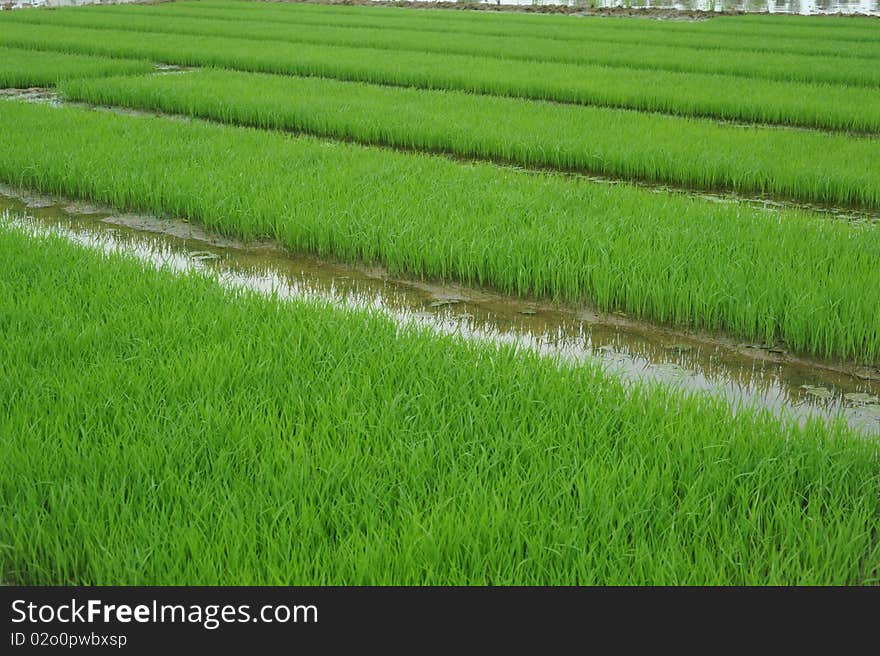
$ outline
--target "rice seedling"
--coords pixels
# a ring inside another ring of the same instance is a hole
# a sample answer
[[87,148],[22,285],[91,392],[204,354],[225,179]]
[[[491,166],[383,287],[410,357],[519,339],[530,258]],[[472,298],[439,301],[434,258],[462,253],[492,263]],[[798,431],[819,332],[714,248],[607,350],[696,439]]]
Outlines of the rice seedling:
[[642,109],[685,115],[700,115],[741,120],[874,132],[880,130],[880,94],[867,88],[791,83],[726,76],[676,73],[596,66],[592,67],[549,63],[521,62],[515,68],[499,59],[326,46],[315,46],[225,38],[144,33],[132,40],[130,32],[26,25],[14,25],[12,29],[0,31],[0,44],[43,50],[145,59],[182,65],[225,67],[247,71],[326,77],[397,86],[461,90],[485,94]]
[[152,70],[152,64],[144,61],[131,61],[88,56],[29,50],[23,50],[0,47],[0,87],[15,87],[54,86],[60,81],[66,79],[124,74],[146,73]]
[[719,74],[787,81],[857,85],[875,88],[880,85],[880,69],[876,64],[876,57],[849,58],[842,64],[834,58],[804,54],[777,53],[772,56],[748,51],[731,51],[731,57],[718,56],[713,51],[689,47],[676,47],[641,43],[579,46],[575,42],[486,36],[476,39],[467,34],[414,32],[403,30],[310,26],[304,29],[271,23],[250,23],[140,15],[136,11],[124,14],[97,14],[77,8],[49,12],[11,12],[0,17],[5,30],[15,30],[29,25],[96,30],[92,38],[102,39],[101,32],[125,32],[136,31],[139,35],[168,34],[226,37],[264,42],[337,46],[406,52],[448,53],[499,59],[614,66],[651,70]]
[[759,17],[742,15],[728,17],[723,21],[724,27],[732,31],[741,30],[752,33],[778,34],[796,34],[806,39],[821,33],[838,38],[856,41],[871,41],[876,39],[876,26],[858,16],[823,16],[779,15],[770,23],[762,22]]
[[[831,584],[876,584],[880,578],[879,446],[837,427],[781,425],[766,414],[744,410],[735,414],[712,398],[683,396],[660,388],[627,388],[592,366],[568,366],[530,354],[401,328],[380,316],[231,292],[200,276],[179,277],[118,256],[106,257],[60,240],[0,229],[0,363],[0,563],[4,580],[18,584]],[[38,108],[56,117],[71,114]]]
[[880,140],[769,128],[751,128],[621,110],[556,104],[453,92],[395,88],[315,78],[298,78],[203,69],[186,75],[122,77],[96,80],[72,80],[62,86],[64,96],[72,100],[178,113],[238,124],[274,129],[286,129],[374,144],[450,153],[534,167],[543,167],[706,189],[731,190],[748,194],[767,193],[796,200],[880,207],[880,168],[871,164],[880,161]]
[[803,212],[766,210],[617,185],[605,185],[556,175],[507,170],[488,164],[464,164],[434,156],[410,154],[244,128],[0,101],[0,124],[16,126],[0,133],[0,180],[23,187],[199,221],[211,229],[248,237],[273,236],[288,247],[352,261],[381,262],[393,271],[493,286],[508,293],[544,296],[576,302],[590,300],[605,309],[618,308],[656,321],[726,330],[749,339],[780,340],[793,349],[876,362],[880,354],[880,228],[846,224]]
[[[413,29],[420,27],[449,30],[473,30],[477,33],[510,36],[526,36],[538,34],[549,37],[577,39],[583,30],[603,29],[613,31],[672,36],[695,34],[707,39],[715,36],[760,37],[773,39],[829,40],[858,43],[877,42],[874,25],[859,18],[833,17],[829,20],[814,15],[804,20],[777,15],[754,17],[717,17],[710,21],[652,21],[587,17],[536,16],[524,14],[434,11],[429,9],[416,12],[406,9],[335,6],[329,7],[300,2],[296,3],[253,3],[236,0],[225,2],[199,0],[195,2],[176,2],[141,9],[147,13],[157,9],[174,14],[192,14],[193,10],[204,11],[238,20],[246,20],[252,16],[265,16],[277,21],[332,20],[334,24],[365,26],[384,24]],[[108,7],[94,8],[95,12],[114,11]]]
[[[541,19],[517,25],[492,17],[490,21],[450,19],[432,12],[426,16],[421,12],[369,12],[353,15],[339,11],[339,7],[330,7],[318,12],[293,10],[264,3],[251,3],[244,6],[175,2],[156,5],[99,5],[88,10],[94,14],[150,16],[236,21],[238,24],[259,21],[279,29],[283,26],[330,26],[352,28],[405,30],[421,32],[454,33],[460,35],[514,37],[514,44],[520,46],[521,38],[579,42],[583,44],[622,43],[687,47],[707,50],[805,54],[835,57],[880,57],[880,46],[875,39],[859,41],[837,40],[833,31],[825,31],[818,37],[782,37],[776,35],[770,40],[763,34],[751,36],[745,28],[733,33],[722,31],[663,29],[646,29],[647,21],[611,21],[586,17],[577,21],[567,19],[549,26]],[[708,26],[710,22],[700,22],[698,27]]]

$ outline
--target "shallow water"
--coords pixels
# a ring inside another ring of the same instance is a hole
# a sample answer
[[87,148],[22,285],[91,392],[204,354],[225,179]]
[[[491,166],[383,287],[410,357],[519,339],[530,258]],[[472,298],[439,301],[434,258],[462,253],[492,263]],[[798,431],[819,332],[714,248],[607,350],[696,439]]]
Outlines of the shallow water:
[[[626,8],[651,10],[668,9],[684,11],[761,13],[782,14],[818,15],[836,14],[880,16],[880,0],[785,0],[781,1],[767,0],[689,0],[679,1],[657,0],[475,0],[480,4],[533,6],[556,5],[588,9],[609,8]],[[414,0],[422,2],[430,2],[434,0]]]
[[111,209],[46,197],[22,195],[7,187],[0,187],[0,210],[8,223],[35,232],[54,231],[77,243],[109,252],[130,253],[145,261],[177,271],[198,270],[211,273],[223,284],[277,294],[283,298],[317,299],[345,307],[372,308],[405,323],[417,323],[443,333],[510,344],[579,361],[591,359],[628,380],[662,383],[691,391],[721,395],[736,408],[744,405],[769,408],[779,416],[800,420],[813,416],[829,419],[840,416],[852,426],[872,435],[880,435],[880,369],[797,357],[774,346],[745,343],[722,336],[655,326],[618,313],[606,314],[587,307],[567,307],[533,299],[515,299],[493,291],[392,276],[379,267],[351,266],[314,257],[286,253],[271,242],[246,244],[210,233],[184,221],[117,213]]

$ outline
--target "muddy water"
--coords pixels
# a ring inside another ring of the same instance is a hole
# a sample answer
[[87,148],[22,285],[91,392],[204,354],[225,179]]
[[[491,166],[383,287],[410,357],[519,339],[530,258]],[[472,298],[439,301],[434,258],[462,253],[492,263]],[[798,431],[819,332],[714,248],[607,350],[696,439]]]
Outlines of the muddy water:
[[796,357],[777,348],[740,342],[726,337],[654,326],[620,314],[606,314],[587,307],[565,307],[532,299],[514,299],[492,291],[391,276],[379,267],[355,267],[314,257],[289,254],[270,242],[246,244],[207,232],[184,221],[118,213],[110,209],[40,196],[22,195],[0,185],[0,209],[5,221],[32,231],[55,231],[75,242],[112,252],[130,253],[146,261],[178,271],[193,269],[210,272],[224,284],[276,293],[283,297],[327,300],[340,306],[376,309],[403,322],[415,322],[445,333],[506,343],[578,360],[596,360],[609,370],[629,380],[663,383],[692,391],[722,395],[736,408],[745,405],[769,408],[780,416],[801,420],[811,416],[844,418],[850,425],[872,435],[880,435],[880,369]]

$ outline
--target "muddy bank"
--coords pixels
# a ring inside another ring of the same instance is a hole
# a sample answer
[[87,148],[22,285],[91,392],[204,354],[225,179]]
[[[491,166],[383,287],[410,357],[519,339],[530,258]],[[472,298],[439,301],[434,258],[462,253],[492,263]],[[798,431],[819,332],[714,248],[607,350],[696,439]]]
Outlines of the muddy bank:
[[61,101],[57,94],[54,90],[43,87],[30,87],[28,88],[0,88],[0,98],[5,98],[30,102],[43,102],[60,105]]
[[799,356],[774,345],[743,342],[724,335],[659,326],[618,313],[603,313],[591,307],[564,305],[536,299],[510,297],[495,291],[389,274],[382,267],[367,265],[354,266],[328,259],[290,253],[271,241],[248,243],[218,235],[179,219],[117,212],[112,208],[47,196],[22,193],[0,185],[0,211],[10,223],[33,230],[52,230],[88,247],[129,254],[176,271],[201,270],[216,276],[221,283],[291,298],[316,299],[345,307],[372,308],[405,323],[415,323],[439,332],[507,344],[573,360],[596,362],[626,380],[669,385],[694,393],[711,393],[727,399],[735,409],[743,406],[767,408],[779,416],[802,421],[809,417],[840,418],[867,434],[880,435],[880,369]]

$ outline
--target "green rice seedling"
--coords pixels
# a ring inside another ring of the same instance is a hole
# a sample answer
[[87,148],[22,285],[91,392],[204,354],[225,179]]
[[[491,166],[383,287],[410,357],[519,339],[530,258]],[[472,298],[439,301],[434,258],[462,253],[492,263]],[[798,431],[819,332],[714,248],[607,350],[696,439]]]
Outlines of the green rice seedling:
[[488,164],[465,164],[434,156],[411,154],[243,128],[4,101],[0,103],[0,124],[16,127],[0,132],[0,180],[17,186],[89,199],[118,207],[184,217],[221,233],[274,238],[290,248],[353,261],[381,262],[392,271],[495,287],[507,293],[595,303],[603,309],[620,309],[661,322],[724,330],[749,339],[780,340],[794,350],[880,362],[880,228],[852,225],[797,211],[772,211],[619,185],[606,185],[559,175],[507,170]]
[[60,81],[66,79],[124,74],[146,73],[153,69],[152,63],[142,61],[133,61],[41,51],[15,49],[0,47],[0,87],[19,87],[54,86]]
[[842,425],[783,425],[764,412],[732,411],[720,401],[653,388],[629,388],[591,366],[569,366],[531,354],[401,327],[380,316],[225,291],[205,277],[179,277],[118,256],[104,256],[65,242],[0,229],[0,439],[0,561],[5,581],[16,584],[495,584],[877,584],[880,559],[880,454],[877,443],[850,434]]
[[871,164],[880,161],[880,140],[770,128],[748,128],[711,122],[612,109],[574,106],[452,92],[396,88],[315,78],[300,78],[225,71],[204,70],[183,75],[123,77],[95,80],[73,80],[63,86],[64,96],[72,100],[186,114],[209,119],[270,129],[286,129],[380,145],[441,152],[493,160],[530,167],[543,167],[706,189],[721,189],[747,193],[768,193],[796,200],[880,207],[880,168]]
[[880,131],[880,95],[871,89],[752,80],[730,76],[688,74],[606,67],[524,62],[514,67],[499,59],[324,46],[315,46],[214,37],[190,37],[145,33],[133,41],[130,32],[26,25],[14,25],[13,29],[0,31],[0,44],[44,50],[149,59],[183,65],[205,65],[260,72],[326,77],[391,85],[462,90],[487,94],[642,109],[672,113],[861,131]]
[[96,29],[95,38],[101,38],[100,31],[135,31],[139,34],[167,34],[211,36],[253,40],[377,49],[398,52],[428,52],[486,57],[511,61],[534,61],[613,66],[652,70],[717,74],[800,82],[815,82],[858,85],[875,88],[880,85],[880,71],[876,57],[848,58],[843,64],[834,57],[779,53],[772,55],[747,51],[730,51],[730,56],[718,56],[714,51],[697,48],[642,44],[580,44],[522,37],[513,38],[485,36],[477,39],[467,34],[414,32],[403,30],[310,26],[300,28],[272,23],[250,23],[140,15],[135,12],[124,14],[96,14],[73,8],[55,12],[11,12],[0,17],[5,30],[27,25]]
[[779,15],[770,23],[756,20],[757,16],[740,15],[727,17],[722,22],[724,27],[732,31],[741,30],[750,33],[760,33],[787,34],[796,34],[804,38],[815,35],[820,31],[838,38],[856,41],[876,41],[876,25],[874,21],[860,16],[823,16]]
[[[429,28],[450,31],[473,30],[475,34],[494,34],[508,36],[525,36],[540,35],[555,38],[578,39],[580,34],[598,29],[628,33],[673,37],[681,35],[695,35],[705,39],[715,36],[740,37],[762,37],[766,42],[787,39],[863,43],[877,42],[875,26],[862,18],[842,19],[836,16],[830,19],[814,16],[801,20],[777,16],[717,17],[709,21],[650,21],[621,18],[612,20],[598,17],[579,17],[535,16],[524,14],[434,11],[430,10],[411,11],[406,9],[334,6],[330,7],[298,3],[294,4],[258,3],[244,1],[218,2],[174,2],[155,7],[138,7],[137,11],[152,12],[158,9],[167,14],[184,15],[199,11],[243,21],[258,16],[277,21],[322,21],[355,26],[388,25],[406,29]],[[111,7],[89,8],[94,12],[115,11]]]
[[[421,32],[453,33],[461,35],[505,37],[518,48],[524,40],[532,41],[536,39],[574,42],[582,44],[631,44],[688,47],[706,50],[804,54],[834,57],[857,57],[868,58],[880,56],[880,44],[874,39],[863,41],[837,40],[831,30],[810,38],[775,37],[769,40],[765,35],[750,35],[741,30],[735,33],[719,32],[644,29],[647,21],[622,19],[618,21],[588,18],[577,21],[568,20],[548,26],[543,19],[533,20],[524,25],[513,25],[502,20],[447,20],[442,16],[424,15],[420,12],[370,12],[358,15],[339,12],[335,6],[319,13],[290,11],[285,7],[274,7],[265,3],[251,3],[237,11],[229,11],[235,7],[174,2],[157,5],[99,5],[88,10],[93,15],[150,16],[234,21],[239,24],[258,21],[277,29],[307,26],[328,26],[364,29],[388,29]],[[618,23],[625,23],[625,29],[619,29]]]

